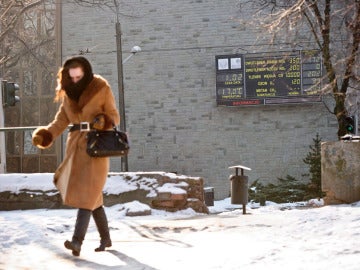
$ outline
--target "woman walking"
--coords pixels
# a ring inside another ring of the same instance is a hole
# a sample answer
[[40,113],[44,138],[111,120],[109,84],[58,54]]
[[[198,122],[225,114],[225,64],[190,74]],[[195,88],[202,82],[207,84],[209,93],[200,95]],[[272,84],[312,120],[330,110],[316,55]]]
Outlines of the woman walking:
[[103,190],[109,169],[109,158],[92,158],[86,152],[87,141],[86,136],[89,129],[96,129],[105,130],[119,124],[120,120],[112,91],[107,81],[99,75],[93,74],[91,65],[85,57],[73,57],[66,61],[58,73],[58,83],[56,91],[55,101],[61,103],[54,120],[47,126],[38,128],[33,132],[32,139],[33,144],[41,149],[49,148],[56,138],[72,124],[68,134],[64,159],[55,172],[54,177],[54,183],[61,195],[64,204],[78,209],[74,232],[71,241],[66,240],[64,244],[67,249],[71,250],[74,256],[79,256],[84,238],[92,215],[100,235],[100,246],[94,251],[104,251],[106,247],[111,247],[112,243],[110,237],[107,218],[103,206]]

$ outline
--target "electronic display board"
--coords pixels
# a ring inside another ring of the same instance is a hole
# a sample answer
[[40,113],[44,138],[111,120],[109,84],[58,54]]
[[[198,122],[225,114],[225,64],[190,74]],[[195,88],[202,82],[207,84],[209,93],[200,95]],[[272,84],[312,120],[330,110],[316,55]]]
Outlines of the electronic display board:
[[240,54],[216,56],[216,91],[217,105],[232,106],[273,104],[314,102],[320,102],[321,98],[319,94],[321,87],[322,68],[320,52],[316,50],[309,50],[307,51],[299,51],[268,53]]

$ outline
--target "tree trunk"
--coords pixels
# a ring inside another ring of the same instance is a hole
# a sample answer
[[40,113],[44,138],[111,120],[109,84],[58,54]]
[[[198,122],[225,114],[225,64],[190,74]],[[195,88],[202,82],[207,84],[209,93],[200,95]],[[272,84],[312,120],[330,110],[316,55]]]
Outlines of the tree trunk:
[[345,94],[341,94],[337,93],[339,94],[335,94],[335,100],[336,104],[334,109],[334,113],[337,119],[338,123],[338,130],[337,134],[339,139],[347,133],[344,120],[347,115],[347,113],[345,107],[345,99],[346,95]]

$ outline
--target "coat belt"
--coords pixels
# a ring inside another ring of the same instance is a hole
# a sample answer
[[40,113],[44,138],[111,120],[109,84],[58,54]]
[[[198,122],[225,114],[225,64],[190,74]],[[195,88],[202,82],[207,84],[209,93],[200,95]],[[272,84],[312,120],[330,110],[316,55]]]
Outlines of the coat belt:
[[80,130],[80,132],[87,131],[91,131],[89,130],[93,129],[93,124],[88,122],[82,122],[79,124],[74,124],[70,127],[69,132],[71,132],[75,131]]

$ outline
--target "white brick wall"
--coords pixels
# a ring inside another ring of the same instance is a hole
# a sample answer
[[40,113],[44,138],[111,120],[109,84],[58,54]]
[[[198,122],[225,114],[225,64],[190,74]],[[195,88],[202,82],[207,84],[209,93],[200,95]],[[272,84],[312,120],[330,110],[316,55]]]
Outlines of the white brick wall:
[[[132,148],[129,157],[129,171],[175,171],[181,174],[203,177],[206,185],[215,187],[215,199],[228,197],[230,188],[228,178],[231,173],[229,166],[240,164],[250,167],[252,171],[247,173],[250,182],[259,179],[266,181],[273,181],[288,174],[301,179],[303,174],[308,172],[308,167],[301,161],[309,151],[308,147],[317,133],[325,140],[336,140],[337,125],[334,117],[328,113],[322,104],[248,107],[235,108],[217,107],[215,97],[215,55],[237,53],[239,47],[246,48],[249,52],[266,50],[263,46],[250,46],[255,44],[257,31],[251,24],[241,23],[232,19],[239,16],[238,0],[221,1],[215,0],[190,1],[176,0],[162,0],[152,1],[132,0],[122,2],[120,20],[122,27],[122,37],[123,59],[127,57],[132,46],[139,45],[143,50],[124,64],[124,75],[127,130],[131,136]],[[80,49],[90,48],[91,53],[86,55],[93,64],[94,71],[107,78],[117,96],[116,44],[115,35],[115,15],[108,9],[93,9],[71,5],[66,1],[62,1],[63,49],[62,54],[64,59],[78,53]],[[112,171],[120,170],[120,162],[116,158],[112,163]],[[251,11],[245,13],[251,19]]]

